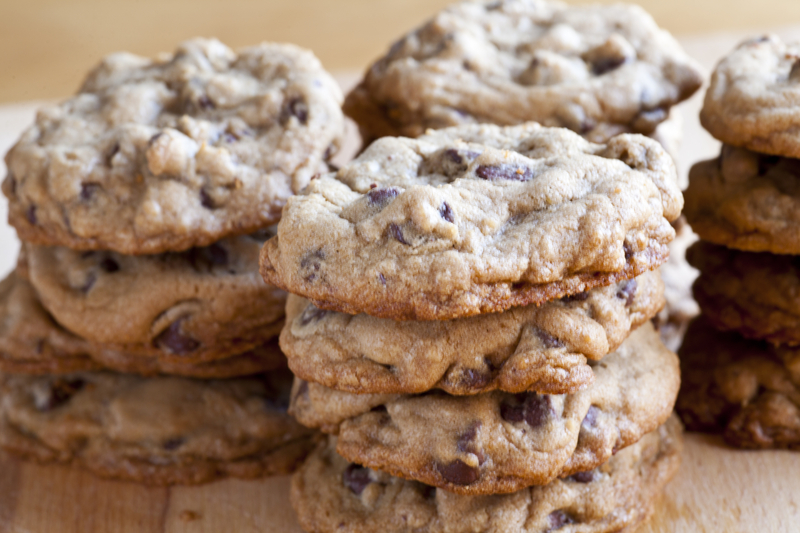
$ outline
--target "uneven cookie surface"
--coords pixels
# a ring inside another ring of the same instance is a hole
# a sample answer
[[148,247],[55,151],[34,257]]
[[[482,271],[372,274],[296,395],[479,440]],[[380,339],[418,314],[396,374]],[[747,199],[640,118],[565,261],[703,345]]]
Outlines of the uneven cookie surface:
[[800,133],[796,126],[800,118],[800,43],[785,44],[777,36],[768,35],[743,42],[732,52],[721,60],[713,72],[700,117],[702,125],[716,138],[725,143],[762,153],[795,158],[800,158]]
[[285,413],[291,376],[287,371],[276,371],[254,378],[211,381],[200,381],[171,377],[145,379],[126,375],[101,372],[39,377],[6,375],[0,376],[0,446],[12,452],[43,462],[68,462],[80,465],[101,476],[133,480],[150,484],[196,484],[227,476],[248,478],[288,472],[294,469],[313,448],[316,440],[313,432],[299,425]]
[[747,340],[734,333],[717,331],[702,315],[690,325],[680,353],[683,382],[676,406],[677,411],[690,431],[722,432],[729,445],[745,448],[781,448],[800,449],[800,348],[775,348],[765,342]]
[[383,138],[372,144],[361,156],[338,171],[313,180],[301,194],[288,200],[276,237],[266,242],[261,255],[261,273],[267,281],[313,301],[317,307],[355,314],[363,312],[383,318],[425,320],[446,319],[504,310],[514,306],[540,303],[634,277],[663,263],[668,255],[667,243],[675,236],[669,221],[677,218],[683,205],[672,160],[656,142],[638,135],[621,135],[604,145],[592,144],[566,129],[543,128],[534,123],[518,126],[470,125],[436,131],[419,139]]
[[429,22],[396,42],[388,53],[368,70],[362,83],[346,97],[345,112],[357,121],[366,140],[384,136],[419,136],[429,128],[439,128],[474,122],[508,125],[534,120],[548,126],[566,127],[601,141],[619,133],[650,133],[668,116],[669,107],[692,95],[702,84],[701,70],[668,33],[660,29],[645,11],[632,5],[594,6],[575,6],[540,0],[504,0],[480,2],[463,2],[448,7]]
[[350,461],[462,494],[488,494],[513,492],[531,485],[543,485],[554,479],[594,468],[606,461],[618,450],[630,445],[666,421],[671,412],[680,382],[677,356],[665,348],[651,324],[645,324],[634,332],[618,350],[592,365],[596,382],[585,390],[570,395],[548,395],[531,392],[514,395],[497,391],[471,396],[453,396],[437,391],[415,396],[381,395],[353,395],[299,380],[294,385],[290,413],[305,425],[338,434],[337,452]]
[[726,330],[735,330],[746,337],[765,340],[777,344],[800,345],[800,257],[765,253],[742,252],[706,243],[698,243],[688,250],[688,260],[702,272],[692,289],[704,315],[718,328]]
[[291,499],[302,527],[311,533],[365,533],[374,531],[436,533],[467,531],[479,533],[542,533],[555,531],[596,533],[626,531],[647,519],[652,513],[659,494],[678,469],[683,444],[680,424],[674,415],[660,428],[646,435],[637,443],[619,452],[605,464],[596,469],[553,481],[547,485],[529,488],[510,494],[482,496],[466,496],[454,494],[419,483],[398,478],[348,462],[336,453],[334,437],[328,445],[316,450],[293,477]]
[[689,178],[689,186],[685,193],[686,204],[684,212],[694,231],[704,240],[729,247],[749,251],[766,251],[778,254],[789,254],[800,255],[800,160],[765,155],[724,145],[719,158],[699,163],[692,167]]
[[123,352],[90,342],[76,336],[57,324],[41,305],[35,292],[29,283],[15,272],[0,283],[0,372],[32,374],[62,374],[106,368],[121,372],[145,375],[154,375],[162,373],[200,378],[222,378],[253,374],[286,366],[286,360],[274,339],[241,354],[206,362],[193,362],[180,355],[161,352],[148,356]]
[[142,256],[130,256],[104,251],[82,252],[66,248],[28,245],[27,254],[29,277],[44,306],[61,325],[81,337],[110,349],[153,357],[176,358],[189,362],[209,361],[239,354],[262,344],[277,335],[282,328],[286,295],[283,291],[264,283],[258,272],[258,254],[267,233],[262,232],[247,236],[231,237],[202,248],[193,248],[184,252]]
[[77,95],[61,104],[41,109],[34,123],[5,157],[9,173],[2,186],[9,201],[9,219],[24,241],[82,249],[108,249],[127,254],[151,254],[207,245],[226,236],[248,233],[276,222],[287,198],[304,187],[312,175],[324,168],[324,159],[336,152],[343,134],[342,95],[334,79],[323,70],[315,55],[292,45],[262,44],[235,53],[217,40],[195,39],[182,43],[174,54],[152,60],[125,53],[109,55],[90,73]]
[[446,321],[395,321],[376,318],[365,314],[353,315],[321,310],[302,298],[290,294],[287,306],[287,321],[281,336],[281,344],[295,375],[305,380],[352,393],[421,393],[436,387],[454,395],[473,394],[498,389],[509,392],[533,391],[559,394],[574,392],[587,386],[595,379],[586,358],[598,360],[619,346],[632,330],[654,316],[664,306],[663,285],[657,272],[648,272],[636,278],[537,306],[519,307],[503,312]]

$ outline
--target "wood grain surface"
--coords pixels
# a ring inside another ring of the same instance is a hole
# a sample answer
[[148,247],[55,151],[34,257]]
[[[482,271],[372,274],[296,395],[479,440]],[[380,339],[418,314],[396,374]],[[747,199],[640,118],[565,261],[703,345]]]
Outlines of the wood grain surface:
[[[25,463],[0,453],[0,533],[148,533],[167,532],[250,533],[299,533],[288,500],[288,477],[251,481],[227,480],[198,487],[151,488],[134,484],[102,480],[76,468]],[[669,485],[653,519],[641,528],[640,533],[702,532],[717,533],[796,532],[800,530],[800,453],[770,451],[754,452],[733,450],[725,446],[718,437],[688,435],[683,465],[676,479]],[[684,143],[678,165],[684,174],[693,162],[716,155],[719,144],[700,128],[697,117],[702,95],[698,95],[681,108],[685,120]],[[687,51],[709,68],[737,42],[755,32],[733,32],[713,36],[686,38],[682,40]],[[36,106],[29,103],[0,106],[0,149],[5,150],[32,117]],[[18,244],[11,228],[0,221],[0,275],[4,275],[13,265]],[[800,38],[800,26],[780,31],[784,38]],[[350,86],[355,78],[351,76],[340,76],[343,85]],[[5,219],[5,202],[0,201],[0,219]]]

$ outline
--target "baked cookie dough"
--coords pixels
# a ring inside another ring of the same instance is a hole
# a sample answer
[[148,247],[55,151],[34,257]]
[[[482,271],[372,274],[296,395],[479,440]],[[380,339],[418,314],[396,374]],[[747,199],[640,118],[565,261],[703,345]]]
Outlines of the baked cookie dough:
[[674,231],[669,222],[679,216],[683,203],[673,161],[658,143],[639,135],[620,135],[605,145],[591,144],[569,130],[529,124],[517,126],[469,125],[436,131],[417,139],[382,137],[355,160],[337,171],[313,180],[301,194],[288,200],[276,236],[265,243],[261,256],[261,271],[266,281],[311,300],[318,308],[394,319],[440,320],[506,310],[513,306],[537,304],[635,277],[665,262]]
[[669,115],[669,107],[691,96],[702,85],[703,77],[699,67],[668,33],[658,28],[650,15],[637,6],[619,4],[610,6],[575,6],[539,0],[504,0],[456,3],[396,42],[387,54],[370,67],[361,83],[347,96],[344,111],[358,123],[366,141],[385,136],[418,137],[427,130],[475,122],[508,125],[536,121],[548,126],[565,127],[603,142],[615,134],[631,132],[649,134]]
[[142,256],[131,256],[105,251],[78,251],[62,247],[26,246],[29,277],[44,306],[58,323],[78,336],[112,350],[152,357],[179,358],[184,361],[205,362],[243,353],[278,335],[283,325],[286,295],[283,291],[264,283],[258,272],[258,255],[267,233],[263,232],[245,236],[231,237],[202,248],[193,248],[184,252]]
[[8,172],[2,190],[9,199],[9,220],[24,241],[84,250],[107,249],[126,254],[152,254],[208,245],[226,236],[249,233],[276,222],[288,197],[302,189],[338,148],[344,134],[341,90],[312,53],[291,45],[266,43],[234,52],[214,39],[194,39],[182,43],[173,55],[163,55],[153,60],[126,53],[111,54],[89,73],[79,93],[61,104],[44,107],[6,157]]
[[170,374],[201,378],[222,378],[254,374],[286,366],[286,360],[274,339],[245,353],[207,362],[193,362],[178,355],[162,353],[150,357],[113,350],[81,339],[58,325],[41,305],[35,292],[28,282],[15,272],[0,283],[0,372],[34,374],[62,374],[80,371],[91,371],[106,368],[121,372],[145,375]]
[[540,486],[530,487],[511,494],[480,496],[456,495],[424,484],[395,477],[348,462],[336,453],[335,437],[315,451],[292,478],[291,500],[301,526],[310,533],[345,533],[398,532],[441,533],[459,531],[482,533],[544,533],[556,530],[589,533],[628,531],[649,518],[664,487],[678,469],[683,446],[681,426],[674,415],[661,427],[645,436],[637,443],[621,451],[600,467]]
[[610,459],[615,452],[638,441],[641,437],[664,423],[672,411],[680,382],[677,356],[664,347],[650,323],[634,331],[618,350],[592,365],[596,380],[592,386],[571,395],[549,395],[532,392],[513,394],[496,391],[470,396],[451,396],[439,391],[413,396],[385,395],[355,395],[296,380],[289,412],[302,424],[338,435],[337,452],[349,461],[462,494],[489,494],[515,492],[531,485],[544,485],[555,479],[595,468]]
[[688,430],[721,433],[730,445],[743,448],[779,448],[800,449],[800,348],[779,348],[763,342],[744,339],[735,333],[718,331],[701,316],[690,325],[680,352],[681,366],[683,381],[676,407]]
[[75,463],[101,476],[141,482],[153,485],[196,484],[227,476],[248,478],[287,473],[293,470],[315,446],[315,433],[299,425],[286,414],[291,374],[287,371],[275,371],[259,377],[214,381],[199,381],[174,377],[145,378],[101,372],[51,376],[0,375],[0,448],[41,462]]
[[302,379],[352,393],[421,393],[437,387],[452,395],[473,394],[497,389],[516,393],[531,390],[542,393],[563,394],[578,391],[593,383],[594,375],[586,359],[598,360],[618,347],[634,329],[654,316],[664,306],[663,285],[657,272],[648,272],[636,278],[537,306],[516,307],[507,311],[447,321],[395,321],[376,318],[365,314],[353,315],[321,310],[301,297],[290,295],[287,305],[287,321],[281,336],[281,346],[295,375]]
[[701,242],[688,249],[688,260],[702,272],[693,287],[695,296],[705,316],[719,329],[736,331],[745,337],[770,341],[775,344],[800,345],[800,257],[762,253],[742,252]]
[[749,251],[800,255],[800,160],[760,154],[746,150],[724,145],[718,159],[701,162],[692,167],[689,178],[689,186],[685,192],[686,203],[684,213],[695,232],[704,240],[732,248]]
[[721,60],[713,72],[700,117],[701,123],[714,137],[727,144],[745,148],[762,153],[794,158],[800,158],[800,132],[797,127],[800,118],[800,43],[785,44],[776,35],[767,35],[741,43],[733,52]]

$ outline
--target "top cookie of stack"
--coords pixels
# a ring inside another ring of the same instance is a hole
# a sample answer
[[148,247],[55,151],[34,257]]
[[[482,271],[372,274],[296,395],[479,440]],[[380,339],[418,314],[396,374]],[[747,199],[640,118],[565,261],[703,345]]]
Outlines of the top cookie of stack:
[[174,54],[152,60],[125,53],[110,55],[89,74],[77,95],[60,104],[42,109],[34,123],[5,157],[9,172],[2,187],[9,200],[9,220],[24,241],[83,250],[106,249],[125,254],[153,254],[208,245],[225,237],[249,233],[275,223],[287,198],[304,187],[312,175],[325,168],[325,159],[337,151],[342,134],[341,94],[337,85],[311,53],[291,45],[264,44],[234,52],[216,40],[197,39],[183,43]]

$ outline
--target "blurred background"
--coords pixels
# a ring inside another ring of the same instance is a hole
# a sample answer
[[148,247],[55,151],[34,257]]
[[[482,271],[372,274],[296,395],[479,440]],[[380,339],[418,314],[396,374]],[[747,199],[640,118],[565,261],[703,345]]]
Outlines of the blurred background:
[[[387,48],[392,41],[448,4],[450,0],[30,0],[0,0],[0,72],[4,73],[0,91],[0,102],[56,98],[71,94],[79,85],[85,72],[108,52],[123,50],[150,56],[162,51],[172,51],[177,42],[192,36],[215,36],[235,48],[267,40],[292,42],[313,50],[330,71],[360,71]],[[649,11],[661,26],[679,35],[761,28],[800,23],[800,0],[641,0],[636,2]],[[614,0],[599,0],[610,4]]]

